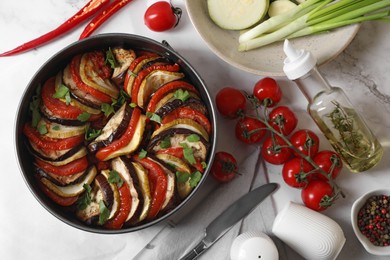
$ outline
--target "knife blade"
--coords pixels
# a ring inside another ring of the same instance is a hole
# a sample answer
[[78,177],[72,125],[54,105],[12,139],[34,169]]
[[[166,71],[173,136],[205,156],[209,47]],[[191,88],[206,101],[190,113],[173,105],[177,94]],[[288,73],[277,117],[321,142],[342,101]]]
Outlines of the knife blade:
[[180,260],[190,260],[195,259],[222,237],[236,223],[247,215],[259,204],[268,196],[272,193],[280,186],[276,183],[268,183],[257,188],[251,191],[240,198],[233,203],[224,211],[217,217],[206,227],[204,236],[202,240],[190,251],[180,258]]

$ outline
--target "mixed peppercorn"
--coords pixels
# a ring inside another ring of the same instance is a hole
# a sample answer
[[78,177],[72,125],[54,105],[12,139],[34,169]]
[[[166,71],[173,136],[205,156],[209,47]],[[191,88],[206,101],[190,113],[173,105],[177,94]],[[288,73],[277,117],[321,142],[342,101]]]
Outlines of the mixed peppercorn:
[[370,197],[364,205],[359,211],[358,216],[358,226],[360,231],[376,246],[389,246],[390,242],[390,205],[389,196],[385,195],[375,195]]

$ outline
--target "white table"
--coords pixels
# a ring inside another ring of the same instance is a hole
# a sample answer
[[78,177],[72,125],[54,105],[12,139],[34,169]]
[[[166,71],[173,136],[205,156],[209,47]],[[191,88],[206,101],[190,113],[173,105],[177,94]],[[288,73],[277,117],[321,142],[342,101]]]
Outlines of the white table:
[[[80,27],[50,44],[24,54],[0,59],[0,75],[2,96],[1,109],[2,125],[0,135],[3,140],[0,152],[0,164],[3,178],[0,184],[0,259],[130,259],[163,227],[163,223],[149,229],[127,234],[107,236],[80,231],[61,222],[41,207],[27,188],[19,171],[14,150],[14,123],[18,103],[27,84],[39,67],[50,57],[61,49],[77,40],[84,26]],[[390,122],[389,118],[390,106],[390,44],[390,26],[384,23],[366,23],[362,27],[350,46],[333,61],[320,68],[331,83],[343,87],[356,107],[366,118],[369,125],[378,137],[385,150],[384,159],[377,167],[365,173],[353,174],[344,169],[338,182],[348,197],[339,201],[324,213],[339,223],[343,228],[347,241],[338,259],[386,259],[367,254],[355,237],[350,224],[350,211],[352,203],[358,196],[372,189],[390,185],[389,171],[390,163],[388,159],[390,139]],[[190,22],[183,3],[178,0],[172,2],[183,9],[183,17],[178,27],[171,31],[163,33],[150,32],[143,23],[143,14],[146,8],[146,1],[137,0],[131,3],[100,28],[95,33],[119,32],[136,34],[152,38],[159,41],[167,40],[174,49],[188,60],[203,78],[213,97],[222,86],[232,85],[250,91],[254,84],[260,77],[239,70],[228,65],[212,53],[198,35]],[[87,1],[68,0],[64,1],[32,0],[28,1],[0,1],[0,52],[8,50],[53,29],[79,10]],[[269,233],[273,220],[258,221],[265,207],[260,207],[248,216],[241,228],[237,226],[209,250],[201,259],[226,259],[232,242],[239,232],[256,229]],[[234,140],[233,123],[219,118],[218,150],[225,150],[235,154],[244,172],[253,166],[253,158],[244,160],[258,148],[243,145]],[[285,96],[283,103],[292,107],[299,116],[299,127],[308,127],[319,133],[305,111],[306,101],[294,84],[281,77],[279,81]],[[280,167],[267,165],[269,180],[280,183],[280,189],[271,197],[274,213],[278,212],[289,200],[300,202],[300,192],[286,186],[281,179]],[[281,259],[301,259],[298,255],[277,240]],[[217,185],[210,177],[204,186],[208,189]],[[239,182],[252,177],[244,174],[234,181]],[[321,149],[330,148],[329,144],[322,138]],[[195,203],[189,203],[187,209],[196,208]],[[205,227],[189,227],[198,230]],[[229,184],[237,190],[238,185]]]

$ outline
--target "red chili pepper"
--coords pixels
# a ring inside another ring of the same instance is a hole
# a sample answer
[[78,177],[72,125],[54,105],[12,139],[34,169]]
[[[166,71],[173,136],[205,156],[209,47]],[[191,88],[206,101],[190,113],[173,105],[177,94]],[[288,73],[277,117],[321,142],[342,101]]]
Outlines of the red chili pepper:
[[116,0],[109,5],[101,12],[95,17],[92,20],[85,28],[83,32],[81,34],[79,39],[83,39],[88,37],[89,36],[99,27],[108,19],[114,14],[127,4],[133,0]]
[[35,39],[21,45],[9,51],[0,54],[0,57],[10,56],[16,54],[24,52],[30,50],[46,43],[60,36],[79,25],[84,21],[92,16],[104,7],[110,0],[91,0],[79,11],[65,22],[55,29]]

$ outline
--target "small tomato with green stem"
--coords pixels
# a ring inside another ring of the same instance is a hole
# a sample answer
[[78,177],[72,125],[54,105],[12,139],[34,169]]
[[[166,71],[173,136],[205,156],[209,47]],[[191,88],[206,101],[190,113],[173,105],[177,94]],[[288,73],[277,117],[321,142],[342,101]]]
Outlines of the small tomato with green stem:
[[313,180],[308,183],[306,187],[302,189],[301,193],[301,197],[303,202],[307,207],[316,211],[322,211],[326,209],[333,204],[337,197],[334,192],[333,188],[327,181],[321,180]]
[[215,154],[215,155],[214,161],[211,168],[211,174],[217,181],[222,182],[228,182],[232,180],[236,175],[238,172],[238,167],[237,162],[235,158],[232,154],[226,152],[220,151]]
[[271,164],[280,165],[284,163],[291,157],[292,153],[291,149],[288,145],[282,138],[275,134],[272,134],[272,135],[265,139],[261,148],[261,155],[263,156],[264,160]]
[[308,182],[312,179],[312,173],[314,169],[314,167],[308,162],[304,159],[296,157],[284,163],[282,170],[282,176],[285,182],[285,183],[294,188],[302,188],[306,186]]
[[237,121],[235,129],[235,134],[237,139],[247,144],[253,144],[257,143],[261,141],[265,135],[267,131],[265,130],[267,129],[265,124],[259,120],[255,118],[245,116]]
[[282,92],[276,80],[272,78],[268,77],[265,77],[257,82],[254,87],[253,92],[253,96],[257,98],[260,104],[266,107],[273,107],[277,105],[280,101],[282,97]]
[[[308,129],[302,129],[295,132],[294,132],[290,139],[291,144],[303,154],[312,158],[316,155],[319,149],[319,143],[320,145],[319,137],[312,131]],[[300,156],[297,152],[293,151],[294,155],[298,157]]]
[[182,10],[180,8],[172,6],[171,2],[163,1],[158,1],[147,8],[147,9],[144,15],[144,23],[150,30],[158,32],[166,31],[176,27],[180,20],[182,14]]
[[234,119],[239,117],[243,112],[246,108],[246,97],[242,91],[238,89],[231,87],[225,87],[218,91],[215,99],[217,108],[220,113],[224,116],[228,118]]
[[332,151],[328,150],[324,150],[319,152],[315,155],[313,159],[314,163],[326,173],[327,173],[328,177],[323,174],[319,172],[315,174],[316,178],[324,180],[328,180],[330,178],[334,179],[337,178],[341,171],[343,167],[343,163],[339,155],[336,153]]
[[280,106],[276,107],[270,112],[268,120],[270,125],[277,131],[282,134],[286,136],[287,136],[296,128],[298,121],[298,120],[294,112],[286,106]]

